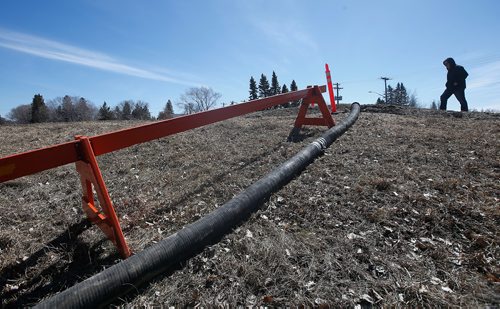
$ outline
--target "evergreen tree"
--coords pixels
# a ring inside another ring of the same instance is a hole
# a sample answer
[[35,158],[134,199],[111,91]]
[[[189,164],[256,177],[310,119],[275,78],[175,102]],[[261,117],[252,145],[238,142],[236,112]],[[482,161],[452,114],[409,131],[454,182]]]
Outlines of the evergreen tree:
[[[297,85],[295,81],[296,80],[292,80],[290,87],[290,91],[297,91],[298,89]],[[291,104],[291,106],[297,106],[299,105],[299,101],[292,101]]]
[[106,102],[105,101],[99,110],[98,115],[98,120],[112,120],[113,118],[113,112],[112,112],[110,107],[109,106],[108,107]]
[[258,88],[259,94],[259,98],[264,98],[269,96],[270,94],[270,87],[269,82],[267,78],[264,74],[261,74],[261,76]]
[[258,92],[257,85],[255,80],[252,75],[250,81],[249,100],[253,100],[258,99]]
[[397,83],[395,90],[391,88],[391,92],[392,92],[391,96],[392,100],[391,103],[397,105],[408,105],[409,101],[409,98],[406,89],[403,84],[404,83]]
[[395,88],[391,87],[393,86],[388,85],[387,90],[387,102],[388,104],[401,105],[405,105],[406,100],[405,98],[407,97],[406,90],[402,84],[398,82]]
[[394,104],[394,88],[392,86],[388,85],[387,88],[387,94],[386,103],[389,104]]
[[431,110],[436,110],[438,109],[438,105],[437,105],[436,101],[433,100],[430,107]]
[[150,120],[151,118],[150,112],[149,110],[148,103],[142,102],[143,101],[139,101],[134,104],[134,107],[131,113],[132,118],[138,120]]
[[[281,93],[288,93],[289,91],[286,85],[287,84],[283,84],[283,86],[281,90]],[[282,104],[281,106],[285,108],[286,108],[290,107],[291,103],[289,102]]]
[[139,104],[133,104],[134,107],[131,113],[131,119],[141,120],[142,118],[142,111],[143,107]]
[[170,99],[169,99],[165,105],[163,110],[159,112],[158,116],[158,120],[162,120],[172,118],[174,113],[173,106],[173,105]]
[[399,96],[400,98],[400,104],[403,105],[409,105],[409,96],[405,87],[403,84],[404,83],[401,83],[400,88],[400,92]]
[[114,112],[113,112],[115,119],[121,120],[123,119],[122,115],[122,111],[119,106],[115,106]]
[[170,99],[169,99],[166,104],[165,108],[165,112],[168,118],[169,116],[169,118],[174,114],[173,105]]
[[39,123],[44,122],[48,120],[48,110],[44,102],[43,96],[39,94],[38,94],[34,96],[31,106],[31,123]]
[[75,109],[72,101],[73,101],[71,97],[67,95],[65,95],[62,100],[62,104],[57,108],[57,112],[58,118],[65,122],[68,122],[75,121]]
[[123,106],[121,110],[121,119],[124,120],[128,120],[132,119],[132,105],[130,101],[124,101],[123,104]]
[[276,74],[275,71],[273,71],[272,76],[270,91],[270,96],[280,94],[281,89],[279,85],[278,79]]
[[403,83],[398,82],[395,88],[390,85],[387,86],[387,97],[385,103],[389,104],[400,105],[405,105],[415,107],[418,105],[417,99],[415,94],[409,95]]

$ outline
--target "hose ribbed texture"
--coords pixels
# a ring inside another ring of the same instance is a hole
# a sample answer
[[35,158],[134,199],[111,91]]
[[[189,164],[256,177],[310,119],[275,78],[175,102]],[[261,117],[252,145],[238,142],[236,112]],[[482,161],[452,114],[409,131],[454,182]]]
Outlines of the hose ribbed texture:
[[319,156],[357,120],[361,106],[357,103],[353,103],[348,117],[340,124],[329,129],[320,137],[303,149],[293,157],[246,189],[231,200],[202,218],[186,226],[178,232],[109,268],[38,304],[36,308],[92,308],[106,305],[162,273],[170,269],[179,262],[189,257],[235,227],[260,207],[271,195],[289,182]]

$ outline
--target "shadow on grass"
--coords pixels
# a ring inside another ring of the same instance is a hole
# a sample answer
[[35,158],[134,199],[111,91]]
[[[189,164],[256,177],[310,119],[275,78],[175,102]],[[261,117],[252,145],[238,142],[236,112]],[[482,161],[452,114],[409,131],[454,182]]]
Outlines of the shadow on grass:
[[[91,247],[87,244],[78,239],[79,235],[90,227],[91,223],[86,219],[82,219],[81,221],[69,226],[66,230],[23,261],[8,266],[0,271],[0,287],[3,291],[1,297],[2,301],[1,308],[17,308],[31,306],[39,302],[39,300],[48,295],[54,294],[71,286],[102,269],[102,265],[111,265],[119,257],[117,253],[104,257],[106,258],[99,257],[99,247],[108,239],[104,239]],[[30,269],[38,267],[43,258],[47,259],[49,254],[55,251],[63,251],[66,256],[70,257],[70,261],[66,263],[57,262],[50,264],[44,269],[38,271],[32,276],[27,275]],[[5,286],[10,282],[15,282],[17,287],[6,291]]]

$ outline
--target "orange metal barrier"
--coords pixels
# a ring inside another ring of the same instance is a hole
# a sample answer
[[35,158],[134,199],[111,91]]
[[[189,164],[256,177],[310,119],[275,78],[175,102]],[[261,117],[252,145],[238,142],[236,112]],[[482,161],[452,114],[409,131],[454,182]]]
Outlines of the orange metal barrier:
[[[171,135],[217,122],[283,104],[288,102],[302,100],[298,115],[295,122],[295,128],[299,129],[304,125],[319,125],[333,127],[335,123],[321,94],[326,91],[326,86],[315,86],[309,88],[243,103],[161,121],[91,137],[77,136],[74,141],[0,158],[0,183],[53,168],[71,163],[75,163],[81,179],[83,193],[82,200],[82,206],[86,214],[92,222],[100,227],[107,236],[115,245],[123,258],[129,257],[131,252],[125,240],[96,159],[97,156],[131,146]],[[322,114],[322,118],[305,118],[309,105],[317,103]],[[97,194],[98,206],[95,202],[93,188]]]

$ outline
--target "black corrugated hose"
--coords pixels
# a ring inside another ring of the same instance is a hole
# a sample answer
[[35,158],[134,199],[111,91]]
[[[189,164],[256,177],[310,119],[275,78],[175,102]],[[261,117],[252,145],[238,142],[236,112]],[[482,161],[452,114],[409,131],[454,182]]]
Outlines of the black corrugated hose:
[[303,170],[319,156],[357,120],[361,106],[357,103],[353,103],[348,117],[340,124],[329,129],[320,137],[303,149],[299,153],[259,180],[231,200],[204,217],[186,226],[178,232],[113,266],[40,303],[35,307],[42,308],[90,308],[103,306],[112,302],[117,298],[124,295],[139,286],[149,281],[160,274],[170,270],[181,261],[188,258],[232,229],[263,205],[273,192],[277,191]]

